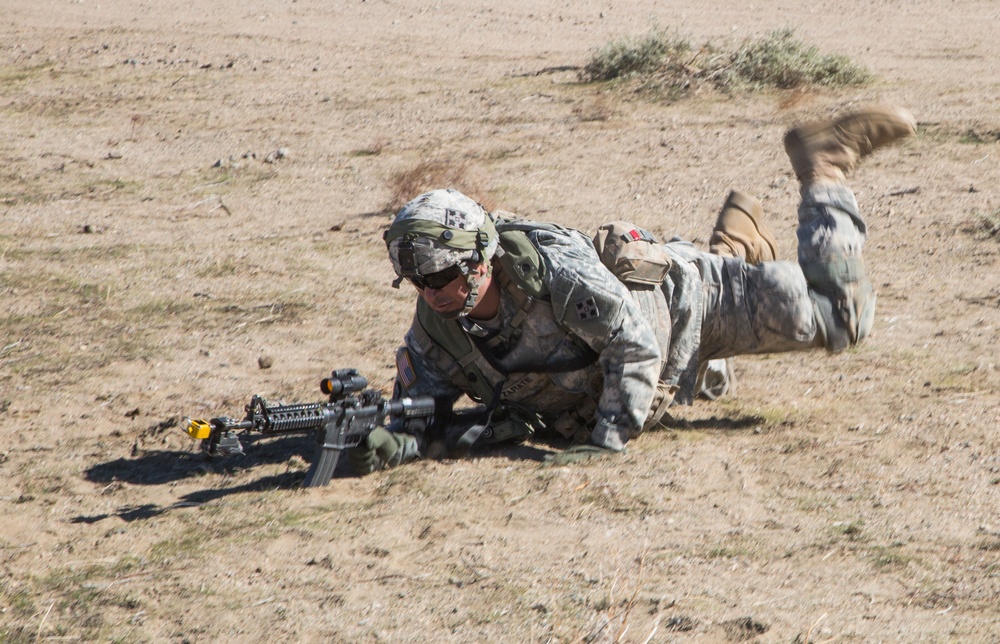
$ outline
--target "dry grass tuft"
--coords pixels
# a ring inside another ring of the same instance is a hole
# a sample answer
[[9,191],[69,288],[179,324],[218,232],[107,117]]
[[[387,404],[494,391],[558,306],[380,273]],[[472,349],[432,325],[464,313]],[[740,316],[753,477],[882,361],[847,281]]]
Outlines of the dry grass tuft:
[[351,156],[360,157],[379,156],[388,146],[390,141],[384,138],[379,138],[370,145],[366,147],[354,150],[351,154]]
[[971,229],[973,234],[977,239],[1000,238],[1000,210],[989,213],[978,213],[975,217]]
[[492,210],[496,205],[484,193],[467,164],[449,161],[435,160],[423,160],[410,169],[399,171],[392,176],[389,183],[390,197],[384,208],[385,212],[394,213],[415,197],[431,190],[445,188],[454,188],[480,203],[488,210]]
[[573,110],[574,115],[582,122],[606,122],[612,119],[615,114],[615,110],[604,94],[600,94],[588,103],[576,106]]

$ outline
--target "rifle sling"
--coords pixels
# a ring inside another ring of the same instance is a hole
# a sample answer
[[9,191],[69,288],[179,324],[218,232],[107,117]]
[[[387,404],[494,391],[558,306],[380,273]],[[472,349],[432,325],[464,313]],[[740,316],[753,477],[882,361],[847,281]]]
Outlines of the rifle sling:
[[466,456],[471,448],[489,426],[494,412],[499,405],[500,399],[500,393],[509,378],[506,374],[503,379],[498,383],[494,389],[493,399],[485,411],[485,416],[483,422],[474,425],[462,433],[455,445],[451,451],[455,458],[460,458]]

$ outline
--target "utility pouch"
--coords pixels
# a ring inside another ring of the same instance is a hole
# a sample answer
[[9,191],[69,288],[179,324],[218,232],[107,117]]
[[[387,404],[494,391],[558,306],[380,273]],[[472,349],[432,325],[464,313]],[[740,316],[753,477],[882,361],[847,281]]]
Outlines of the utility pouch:
[[594,418],[597,407],[596,401],[588,398],[578,406],[564,412],[550,424],[550,428],[562,436],[571,440],[576,443],[586,443],[590,438],[595,422]]
[[486,445],[521,442],[531,437],[534,433],[533,420],[538,421],[536,416],[509,406],[501,405],[493,413],[488,426],[480,438],[481,444]]
[[662,284],[671,266],[671,259],[665,248],[659,245],[652,234],[627,222],[615,221],[601,225],[593,242],[602,262],[619,280],[625,283],[656,285]]

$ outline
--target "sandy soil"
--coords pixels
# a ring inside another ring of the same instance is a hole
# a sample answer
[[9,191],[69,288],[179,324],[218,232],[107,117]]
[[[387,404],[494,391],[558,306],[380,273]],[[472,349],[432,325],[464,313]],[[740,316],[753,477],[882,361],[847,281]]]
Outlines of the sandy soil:
[[[1000,236],[988,224],[1000,220],[997,161],[1000,157],[1000,4],[989,1],[794,3],[533,1],[438,3],[397,0],[206,2],[95,0],[4,0],[0,35],[0,641],[525,641],[1000,642],[1000,375]],[[180,417],[237,414],[253,392],[275,400],[320,400],[316,383],[334,367],[357,367],[385,391],[392,381],[392,354],[410,320],[413,293],[394,290],[380,238],[398,174],[426,162],[445,162],[470,192],[509,211],[592,230],[602,221],[625,217],[665,237],[680,235],[702,245],[727,190],[737,186],[762,198],[783,253],[792,258],[797,187],[780,146],[782,132],[794,122],[873,103],[906,105],[920,121],[919,136],[868,161],[851,179],[872,233],[865,257],[881,298],[876,333],[862,348],[832,357],[817,353],[740,359],[738,396],[677,410],[678,429],[639,437],[624,457],[559,469],[539,464],[551,445],[535,444],[461,461],[426,461],[363,478],[339,477],[323,490],[298,487],[312,452],[307,436],[257,442],[246,458],[206,461],[181,429]],[[706,90],[672,104],[578,83],[574,70],[613,36],[643,33],[654,24],[678,28],[696,41],[733,42],[790,25],[804,41],[871,66],[879,81],[865,89],[724,96]]]

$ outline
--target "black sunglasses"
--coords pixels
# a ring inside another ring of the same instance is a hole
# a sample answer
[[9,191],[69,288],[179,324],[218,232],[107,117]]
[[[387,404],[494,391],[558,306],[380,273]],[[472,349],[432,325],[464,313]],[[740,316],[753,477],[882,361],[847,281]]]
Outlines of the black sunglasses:
[[442,289],[456,279],[465,275],[460,265],[454,265],[443,270],[426,275],[420,275],[408,276],[408,278],[415,287],[419,290],[423,290],[429,288],[436,290]]

